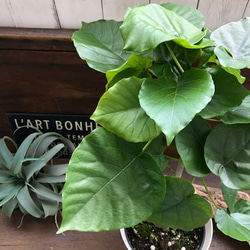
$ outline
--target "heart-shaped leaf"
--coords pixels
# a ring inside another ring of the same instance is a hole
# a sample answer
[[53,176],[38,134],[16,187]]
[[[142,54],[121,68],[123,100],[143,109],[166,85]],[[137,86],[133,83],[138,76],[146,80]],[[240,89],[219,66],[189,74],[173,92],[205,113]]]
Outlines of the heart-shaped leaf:
[[207,166],[205,162],[204,153],[204,147],[205,141],[207,137],[211,130],[211,129],[207,122],[200,117],[196,116],[193,121],[176,136],[175,141],[176,146],[177,150],[181,157],[186,170],[189,174],[198,177],[202,177],[210,173],[210,171]]
[[229,67],[237,69],[250,68],[250,18],[246,17],[237,22],[232,22],[220,27],[211,34],[211,39],[215,40],[217,46],[215,49],[215,53],[217,56],[221,65],[225,67]]
[[205,159],[208,167],[215,175],[219,176],[224,185],[230,188],[240,190],[250,190],[250,170],[249,166],[250,158],[250,124],[236,124],[232,125],[220,124],[215,127],[209,135],[206,141],[204,151],[205,149]]
[[74,152],[67,171],[66,183],[63,189],[62,195],[63,199],[63,218],[62,225],[59,232],[67,230],[94,231],[109,230],[132,226],[148,218],[163,199],[165,194],[165,184],[164,175],[152,157],[147,153],[142,153],[144,143],[130,143],[105,130],[104,128],[98,128],[86,137]]
[[249,95],[249,91],[241,84],[240,84],[235,76],[229,73],[221,68],[218,67],[214,68],[207,68],[207,70],[212,76],[215,87],[215,93],[212,99],[208,104],[205,109],[199,114],[205,119],[211,118],[224,115],[228,110],[236,106],[240,105],[243,99],[248,95]]
[[148,4],[150,5],[141,6],[136,8],[132,8],[130,12],[129,12],[120,28],[125,45],[123,49],[136,52],[142,52],[151,50],[157,47],[161,43],[174,40],[173,41],[186,48],[201,48],[209,46],[213,46],[214,42],[210,40],[200,44],[195,46],[195,44],[201,41],[206,34],[206,31],[202,31],[195,26],[184,18],[180,16],[173,11],[167,9],[159,5],[155,4]]
[[194,193],[194,189],[191,183],[184,179],[167,176],[166,179],[166,193],[164,201],[160,204],[149,219],[146,219],[150,222],[152,222],[159,227],[164,228],[168,227],[181,229],[186,231],[190,231],[191,229],[203,226],[212,216],[212,210],[211,206],[205,199],[198,195]]
[[250,243],[250,215],[238,213],[231,214],[227,214],[225,210],[219,209],[216,211],[215,218],[216,223],[217,221],[217,226],[223,233],[236,239],[240,241],[248,241],[249,245]]
[[84,60],[86,60],[89,66],[90,67],[98,71],[105,73],[109,70],[120,67],[130,57],[130,53],[123,51],[123,41],[119,29],[121,23],[113,20],[100,20],[90,23],[82,22],[82,26],[80,30],[75,32],[72,37],[73,42],[76,49],[80,57]]
[[108,130],[129,141],[134,142],[138,142],[147,141],[152,139],[158,136],[161,132],[155,121],[150,118],[140,106],[138,96],[141,85],[144,80],[135,77],[131,77],[122,80],[117,83],[105,93],[100,100],[96,109],[91,118],[96,122],[104,127]]
[[157,124],[161,129],[167,138],[167,144],[169,145],[178,132],[184,128],[194,117],[199,112],[204,108],[211,99],[214,92],[214,85],[210,74],[202,70],[193,68],[192,70],[186,71],[179,77],[177,82],[173,79],[146,79],[142,85],[139,95],[139,99],[141,106],[146,112]]

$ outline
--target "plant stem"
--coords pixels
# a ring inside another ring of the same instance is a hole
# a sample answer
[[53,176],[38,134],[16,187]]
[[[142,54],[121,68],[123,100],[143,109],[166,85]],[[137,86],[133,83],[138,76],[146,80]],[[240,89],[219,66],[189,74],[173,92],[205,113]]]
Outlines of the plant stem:
[[219,209],[220,209],[215,202],[210,193],[205,182],[204,178],[202,177],[201,179],[204,186],[208,195],[212,202],[218,210]]
[[142,151],[142,153],[145,152],[145,151],[151,143],[153,140],[152,138],[151,140],[149,140],[143,148]]
[[177,66],[181,72],[182,73],[184,73],[184,70],[180,64],[172,50],[169,46],[167,42],[165,42],[166,45],[171,55]]
[[178,161],[178,162],[182,162],[182,160],[177,158],[173,157],[167,155],[166,157],[171,160]]
[[182,176],[184,168],[184,166],[183,162],[179,161],[178,164],[175,174],[175,176],[180,178]]

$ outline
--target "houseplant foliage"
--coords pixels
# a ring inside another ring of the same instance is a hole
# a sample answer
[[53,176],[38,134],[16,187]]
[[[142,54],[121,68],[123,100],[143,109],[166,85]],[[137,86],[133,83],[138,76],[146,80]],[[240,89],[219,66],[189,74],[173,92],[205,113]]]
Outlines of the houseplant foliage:
[[[56,158],[57,158],[63,154],[65,150],[73,153],[74,147],[73,143],[57,133],[51,132],[43,133],[37,130],[26,137],[19,147],[18,147],[12,139],[8,137],[4,137],[0,139],[0,205],[2,214],[10,217],[15,209],[18,208],[24,215],[29,214],[37,218],[44,218],[51,215],[56,215],[61,208],[61,191],[65,181],[65,175],[67,167],[67,164],[55,163]],[[10,143],[15,145],[16,151],[14,154],[9,150]]]
[[[244,200],[235,200],[237,190],[250,190],[250,117],[249,92],[243,85],[245,79],[241,75],[241,69],[250,67],[250,40],[249,36],[250,18],[245,18],[225,25],[212,32],[204,27],[205,21],[203,15],[193,7],[171,3],[161,5],[149,4],[129,8],[122,23],[112,20],[101,20],[90,23],[82,23],[82,28],[74,33],[72,39],[80,57],[96,70],[105,73],[107,80],[106,90],[100,100],[91,118],[102,126],[86,137],[74,152],[66,174],[66,183],[63,190],[63,220],[59,233],[68,230],[91,231],[109,230],[132,226],[142,221],[146,220],[164,228],[171,227],[186,230],[202,226],[213,216],[210,204],[194,192],[193,184],[181,178],[162,175],[169,158],[163,139],[177,150],[180,156],[179,170],[184,167],[188,173],[196,178],[202,178],[205,188],[204,176],[210,173],[220,176],[223,194],[228,205],[227,211],[218,208],[215,218],[219,228],[226,234],[240,240],[250,242],[250,204]],[[211,127],[209,120],[217,121],[216,125]]]

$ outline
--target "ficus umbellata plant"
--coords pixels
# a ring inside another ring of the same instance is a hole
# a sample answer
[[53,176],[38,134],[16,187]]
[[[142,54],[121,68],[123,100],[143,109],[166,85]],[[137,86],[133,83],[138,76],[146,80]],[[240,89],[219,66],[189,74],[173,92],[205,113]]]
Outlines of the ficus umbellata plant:
[[[236,22],[228,23],[213,31],[204,28],[205,20],[201,12],[191,7],[172,3],[161,4],[148,4],[129,8],[121,22],[110,20],[101,20],[89,23],[82,22],[82,28],[74,33],[72,39],[79,55],[92,68],[105,74],[107,80],[106,91],[102,96],[91,118],[101,126],[86,136],[72,155],[66,175],[66,183],[63,189],[63,220],[59,233],[68,230],[91,231],[111,230],[132,226],[145,220],[164,228],[171,227],[186,230],[202,226],[213,216],[210,204],[195,192],[192,183],[178,176],[165,176],[163,172],[171,158],[164,142],[169,146],[175,147],[180,157],[176,159],[179,163],[179,169],[184,167],[188,174],[196,178],[201,178],[205,186],[204,177],[211,173],[220,177],[222,192],[229,209],[223,210],[217,206],[215,220],[219,229],[226,234],[241,241],[250,241],[250,205],[245,199],[236,200],[237,190],[250,190],[250,92],[244,85],[245,78],[241,74],[242,69],[250,67],[250,18],[244,18]],[[217,123],[212,126],[210,121]]]

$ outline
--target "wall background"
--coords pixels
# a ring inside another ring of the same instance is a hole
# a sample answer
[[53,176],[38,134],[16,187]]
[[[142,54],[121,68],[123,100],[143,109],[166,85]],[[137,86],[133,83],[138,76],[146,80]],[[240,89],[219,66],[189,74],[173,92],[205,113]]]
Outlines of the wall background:
[[[122,20],[124,14],[129,6],[132,6],[147,3],[165,3],[169,0],[0,0],[0,27],[33,28],[60,29],[76,29],[80,28],[82,20],[88,22],[104,18],[109,19]],[[172,0],[172,2],[189,5],[195,7],[203,13],[207,20],[206,27],[213,30],[222,25],[231,21],[236,21],[245,16],[250,16],[250,0]]]

